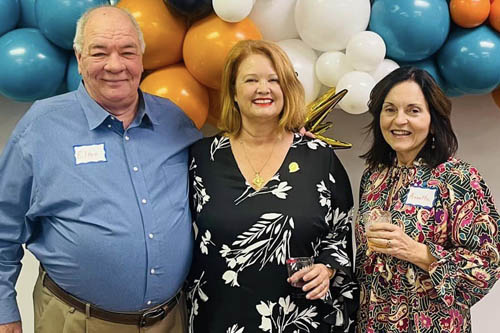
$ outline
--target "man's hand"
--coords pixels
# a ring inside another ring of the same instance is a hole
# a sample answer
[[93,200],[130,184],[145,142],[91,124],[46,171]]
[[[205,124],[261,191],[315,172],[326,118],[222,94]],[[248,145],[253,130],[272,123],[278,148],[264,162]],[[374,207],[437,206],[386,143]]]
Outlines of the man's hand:
[[5,324],[0,324],[0,333],[22,333],[22,326],[20,321],[17,322],[16,322]]
[[310,138],[315,139],[316,137],[312,132],[306,131],[305,127],[302,127],[299,131],[299,132],[303,137],[304,135]]

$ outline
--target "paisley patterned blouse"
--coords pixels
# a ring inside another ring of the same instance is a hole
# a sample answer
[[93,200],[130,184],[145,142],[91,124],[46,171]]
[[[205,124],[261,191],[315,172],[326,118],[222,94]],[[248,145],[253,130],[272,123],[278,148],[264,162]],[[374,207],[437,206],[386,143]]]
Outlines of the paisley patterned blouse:
[[410,167],[388,167],[365,171],[361,180],[359,216],[376,207],[391,210],[392,223],[399,225],[413,239],[426,244],[437,261],[430,266],[430,272],[426,272],[415,265],[388,255],[367,251],[363,217],[357,220],[355,230],[357,244],[356,273],[361,289],[357,332],[395,332],[448,333],[471,332],[470,307],[487,294],[500,275],[499,261],[500,243],[499,226],[500,220],[489,189],[476,169],[463,161],[451,158],[433,169],[418,160]]

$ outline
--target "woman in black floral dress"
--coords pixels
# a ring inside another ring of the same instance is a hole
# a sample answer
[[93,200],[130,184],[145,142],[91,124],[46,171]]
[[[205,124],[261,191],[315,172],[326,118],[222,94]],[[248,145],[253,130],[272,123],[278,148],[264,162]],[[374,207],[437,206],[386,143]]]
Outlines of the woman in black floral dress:
[[[371,127],[373,141],[371,149],[363,156],[368,164],[361,181],[359,217],[355,232],[357,243],[356,272],[361,288],[357,332],[393,332],[450,333],[471,332],[470,308],[486,294],[500,276],[500,219],[489,189],[476,169],[467,163],[453,157],[457,147],[457,141],[450,122],[451,103],[434,81],[425,71],[409,67],[404,67],[394,71],[376,85],[372,92],[369,108],[374,117]],[[383,210],[391,212],[391,223],[372,223],[365,235],[366,211],[373,215]]]
[[[224,134],[202,140],[192,146],[190,166],[192,209],[196,235],[196,243],[188,290],[190,332],[227,332],[231,333],[270,332],[344,332],[354,328],[353,319],[357,304],[357,287],[353,280],[352,247],[351,243],[352,193],[346,172],[332,149],[322,141],[306,138],[294,133],[304,122],[304,92],[286,55],[275,43],[260,41],[244,41],[237,44],[229,54],[223,74],[221,128]],[[287,282],[286,258],[304,256],[314,257],[314,265],[306,274],[299,272]],[[297,281],[303,274],[305,297],[293,297],[294,289],[289,282]]]

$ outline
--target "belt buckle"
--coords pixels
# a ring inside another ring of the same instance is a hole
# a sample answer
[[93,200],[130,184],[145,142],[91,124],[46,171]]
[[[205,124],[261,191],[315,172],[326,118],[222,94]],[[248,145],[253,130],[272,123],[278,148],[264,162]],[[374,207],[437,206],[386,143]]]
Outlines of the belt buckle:
[[140,318],[139,327],[144,327],[149,326],[165,318],[166,317],[166,313],[165,308],[161,307],[148,311],[144,312]]

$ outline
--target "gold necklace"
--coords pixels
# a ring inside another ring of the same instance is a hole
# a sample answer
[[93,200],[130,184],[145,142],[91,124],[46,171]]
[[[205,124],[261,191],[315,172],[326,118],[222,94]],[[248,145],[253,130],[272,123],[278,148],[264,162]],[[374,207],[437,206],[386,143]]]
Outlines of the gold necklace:
[[243,140],[240,139],[241,144],[243,148],[244,153],[247,160],[254,173],[254,176],[252,180],[252,183],[256,188],[258,191],[264,184],[264,180],[260,174],[265,167],[269,161],[274,151],[274,149],[278,140],[275,140],[273,144],[272,149],[265,162],[262,166],[258,171],[256,171],[248,156],[246,148]]

